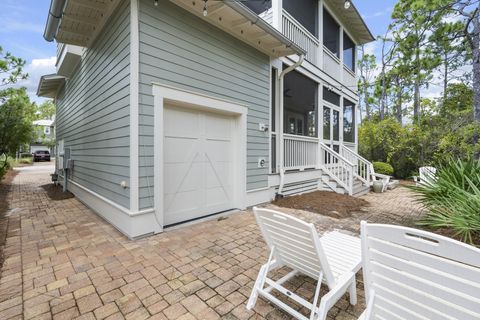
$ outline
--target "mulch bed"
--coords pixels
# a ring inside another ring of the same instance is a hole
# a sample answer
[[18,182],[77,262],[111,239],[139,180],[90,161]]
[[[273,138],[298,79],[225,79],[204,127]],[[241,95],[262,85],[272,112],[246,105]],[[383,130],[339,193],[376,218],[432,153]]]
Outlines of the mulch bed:
[[8,194],[11,189],[11,185],[12,181],[18,172],[13,170],[8,170],[4,177],[0,182],[0,275],[1,277],[1,272],[3,265],[4,259],[4,255],[3,251],[5,244],[7,235],[8,225],[8,217],[5,216],[9,210],[9,206],[7,200]]
[[361,211],[361,208],[366,206],[369,204],[366,200],[353,197],[346,195],[338,194],[334,192],[324,191],[316,191],[310,193],[282,198],[275,200],[272,204],[281,207],[308,211],[340,219],[350,217],[352,213]]
[[52,201],[64,200],[69,199],[74,197],[74,195],[70,192],[69,191],[63,192],[63,187],[60,185],[56,185],[52,183],[51,183],[40,186],[47,192],[47,194]]

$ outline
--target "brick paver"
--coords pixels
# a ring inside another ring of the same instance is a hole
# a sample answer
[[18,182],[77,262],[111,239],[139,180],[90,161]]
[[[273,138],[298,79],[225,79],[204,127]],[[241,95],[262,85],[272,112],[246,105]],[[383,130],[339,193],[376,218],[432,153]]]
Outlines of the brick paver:
[[[135,241],[129,240],[76,199],[52,201],[40,186],[49,183],[48,173],[27,169],[16,176],[9,198],[10,213],[4,265],[0,282],[0,319],[42,318],[55,319],[199,319],[289,319],[286,314],[259,298],[254,311],[246,311],[245,305],[261,264],[266,261],[268,253],[251,211],[234,214],[225,219],[203,222]],[[301,211],[281,209],[315,223],[320,232],[332,229],[341,229],[357,233],[361,219],[378,222],[408,223],[422,212],[413,202],[410,192],[402,187],[384,194],[369,194],[364,198],[371,202],[371,206],[347,219],[340,220]],[[346,296],[329,312],[329,319],[356,319],[365,307],[360,273],[358,279],[358,291],[359,303],[354,307],[349,305]],[[305,277],[297,277],[288,284],[289,288],[308,297],[313,295],[314,281]]]

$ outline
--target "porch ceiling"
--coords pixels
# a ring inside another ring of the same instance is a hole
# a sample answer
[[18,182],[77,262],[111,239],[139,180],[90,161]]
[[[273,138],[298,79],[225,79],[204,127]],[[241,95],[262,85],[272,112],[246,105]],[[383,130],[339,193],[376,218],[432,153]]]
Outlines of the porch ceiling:
[[203,16],[204,1],[178,0],[169,0],[173,3],[192,13],[206,21],[229,33],[244,42],[256,48],[267,55],[273,57],[281,57],[296,54],[304,54],[304,51],[262,19],[248,8],[238,1],[227,1],[209,0],[207,3],[207,16]]
[[348,30],[353,37],[357,45],[368,43],[375,40],[375,38],[372,34],[362,17],[356,8],[352,1],[351,7],[348,9],[344,9],[345,0],[324,0],[330,10],[339,18],[344,26],[347,26]]
[[85,47],[89,47],[95,39],[105,24],[120,1],[121,0],[67,0],[60,23],[55,38],[57,42],[75,45]]
[[64,83],[66,78],[62,76],[55,74],[51,74],[49,75],[43,75],[40,79],[39,84],[37,90],[37,96],[41,97],[54,98],[60,88]]

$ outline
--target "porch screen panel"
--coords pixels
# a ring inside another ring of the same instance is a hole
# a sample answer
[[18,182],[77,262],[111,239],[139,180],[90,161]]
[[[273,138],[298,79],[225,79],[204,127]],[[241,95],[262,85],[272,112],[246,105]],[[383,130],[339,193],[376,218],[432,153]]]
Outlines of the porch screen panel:
[[336,93],[330,90],[326,87],[324,85],[323,90],[323,99],[328,102],[334,105],[339,106],[340,106],[340,95],[336,94]]
[[339,134],[340,130],[339,129],[339,112],[335,110],[333,110],[333,140],[335,141],[339,141]]
[[355,142],[355,107],[354,103],[346,99],[344,99],[343,128],[343,140],[347,142]]
[[272,4],[272,0],[242,0],[241,2],[251,10],[257,14],[260,14],[266,11],[271,8]]
[[331,109],[327,107],[324,107],[323,110],[323,139],[328,140],[331,138],[330,134],[331,116]]
[[344,64],[351,70],[355,72],[355,45],[354,43],[348,35],[344,32],[343,35],[343,50]]
[[340,27],[324,6],[323,11],[323,43],[325,47],[329,49],[332,53],[338,57],[340,57],[339,53],[340,47],[339,49],[340,39]]
[[313,35],[318,38],[318,0],[283,0],[283,8],[301,24]]
[[284,77],[284,120],[284,133],[295,135],[314,137],[318,137],[317,126],[317,117],[318,93],[317,95],[318,85],[316,82],[296,71],[291,71]]

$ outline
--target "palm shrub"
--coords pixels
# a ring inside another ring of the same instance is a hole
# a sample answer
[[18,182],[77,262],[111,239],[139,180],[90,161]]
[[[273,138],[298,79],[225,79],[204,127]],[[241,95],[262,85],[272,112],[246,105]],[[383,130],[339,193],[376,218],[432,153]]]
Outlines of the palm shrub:
[[460,236],[464,242],[473,243],[473,238],[480,235],[480,161],[472,158],[465,161],[459,160],[450,160],[441,166],[438,170],[435,179],[430,178],[425,185],[417,187],[411,187],[418,192],[419,197],[418,200],[428,209],[428,213],[418,224],[435,228],[448,228],[453,230],[457,236]]

